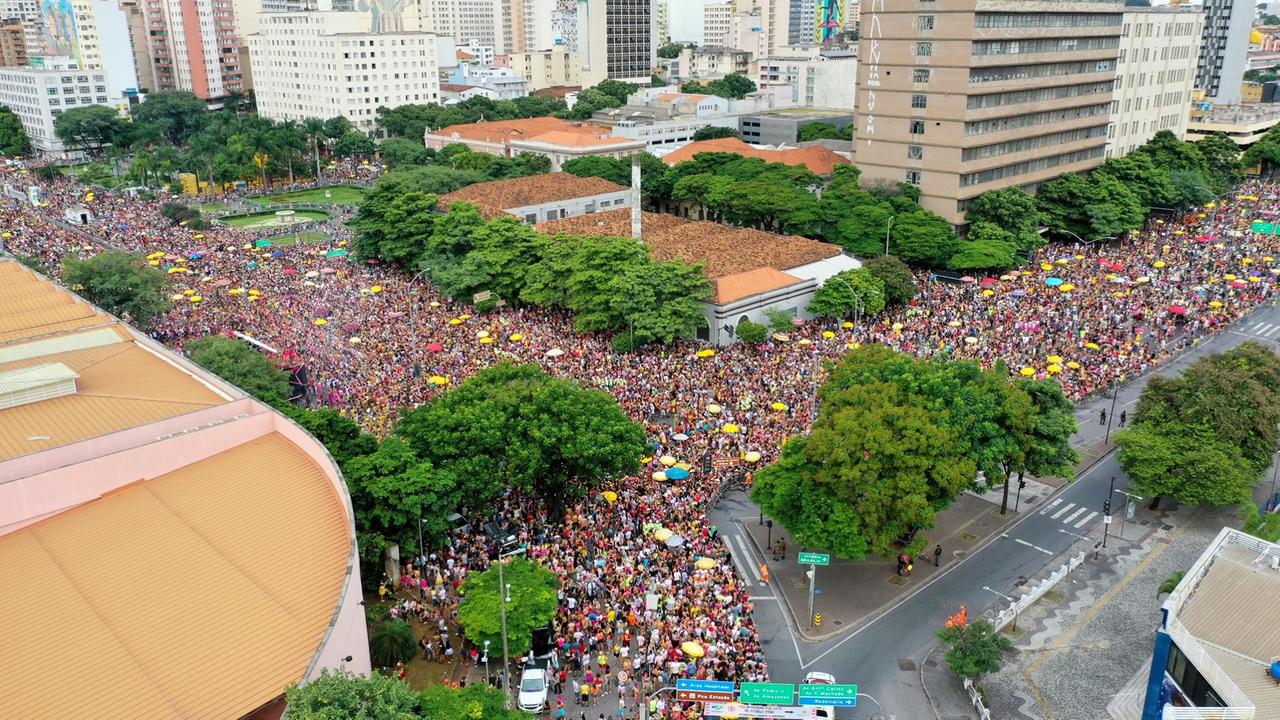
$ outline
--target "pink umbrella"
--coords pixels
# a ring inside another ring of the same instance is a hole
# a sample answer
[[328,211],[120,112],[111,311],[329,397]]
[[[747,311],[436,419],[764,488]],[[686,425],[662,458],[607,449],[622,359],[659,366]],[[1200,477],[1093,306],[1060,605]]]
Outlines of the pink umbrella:
[[283,270],[283,274],[287,276],[293,276],[298,274],[298,270],[295,268],[287,268]]
[[1212,241],[1212,237],[1208,235],[1199,235],[1194,238],[1195,242],[1200,243],[1208,243]]
[[355,322],[352,322],[342,325],[342,330],[346,332],[354,332],[359,329],[359,324]]
[[335,274],[337,271],[333,268],[327,268],[327,267],[320,270],[321,273],[326,275]]
[[392,312],[388,314],[388,317],[393,318],[399,318],[404,316],[406,314],[403,312]]
[[443,346],[437,343],[430,343],[425,346],[426,350],[430,352],[440,352],[444,350]]
[[964,283],[972,283],[976,281],[974,277],[965,275],[967,276],[961,276],[960,281]]
[[1107,265],[1107,268],[1113,272],[1119,272],[1124,269],[1124,265],[1119,263],[1114,263]]
[[326,307],[323,307],[316,310],[315,313],[317,317],[328,317],[331,313],[330,309]]
[[1231,286],[1237,288],[1242,288],[1247,287],[1247,282],[1240,280],[1236,280],[1231,282]]
[[1187,310],[1185,307],[1177,305],[1170,305],[1167,309],[1170,314],[1176,315],[1183,316],[1187,314]]
[[993,286],[998,284],[998,279],[991,277],[985,277],[980,283],[980,285],[985,286]]

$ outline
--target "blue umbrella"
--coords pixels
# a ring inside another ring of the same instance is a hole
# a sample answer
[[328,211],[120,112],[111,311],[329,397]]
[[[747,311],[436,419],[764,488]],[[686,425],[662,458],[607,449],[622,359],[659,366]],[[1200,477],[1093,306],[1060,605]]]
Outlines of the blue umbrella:
[[1056,277],[1050,277],[1045,280],[1045,284],[1051,287],[1056,287],[1061,285],[1065,282],[1063,279]]
[[681,480],[689,478],[689,471],[678,467],[673,467],[666,470],[667,477],[672,480]]
[[198,260],[202,258],[204,254],[201,252],[194,252],[189,255],[189,260]]
[[282,258],[284,255],[283,251],[276,250],[271,253],[272,258]]

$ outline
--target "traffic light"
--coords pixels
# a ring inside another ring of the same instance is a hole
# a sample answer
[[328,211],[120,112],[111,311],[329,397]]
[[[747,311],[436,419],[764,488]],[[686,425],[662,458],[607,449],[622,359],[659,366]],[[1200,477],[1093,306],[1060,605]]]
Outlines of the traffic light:
[[1025,489],[1026,485],[1026,481],[1023,479],[1019,479],[1018,484],[1018,490]]
[[1104,500],[1104,515],[1111,515],[1111,504],[1110,499]]

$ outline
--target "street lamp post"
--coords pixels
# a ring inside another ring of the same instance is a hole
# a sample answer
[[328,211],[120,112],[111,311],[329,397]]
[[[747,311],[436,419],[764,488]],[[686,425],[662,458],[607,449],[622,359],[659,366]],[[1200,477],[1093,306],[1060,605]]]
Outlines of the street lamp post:
[[498,568],[500,617],[501,617],[501,630],[504,660],[502,673],[504,693],[508,702],[510,699],[509,672],[509,649],[506,618],[506,606],[510,601],[510,585],[505,584],[503,572],[503,561],[509,557],[524,553],[527,549],[523,546],[505,554],[500,552],[497,560]]
[[486,684],[491,684],[491,679],[492,677],[490,669],[489,652],[490,640],[484,640],[484,659],[486,671]]
[[1109,436],[1112,423],[1114,419],[1116,404],[1118,397],[1118,380],[1112,380],[1112,400],[1110,412],[1107,418],[1104,441],[1104,446],[1109,443]]
[[885,241],[885,256],[889,255],[889,249],[891,229],[893,224],[894,216],[890,216],[887,222]]
[[1014,614],[1012,622],[1012,629],[1015,633],[1017,629],[1016,625],[1018,614],[1018,606],[1017,601],[1010,597],[994,590],[988,586],[984,585],[982,589],[992,593],[1010,602],[1012,606]]

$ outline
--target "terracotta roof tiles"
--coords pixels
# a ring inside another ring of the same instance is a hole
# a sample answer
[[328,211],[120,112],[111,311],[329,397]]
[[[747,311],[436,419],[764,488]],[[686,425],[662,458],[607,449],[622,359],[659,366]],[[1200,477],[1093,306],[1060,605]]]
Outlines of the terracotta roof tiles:
[[826,148],[817,146],[801,147],[785,149],[768,149],[748,144],[738,138],[721,138],[719,139],[692,142],[664,156],[662,160],[669,165],[674,165],[694,158],[695,154],[707,152],[725,152],[793,166],[803,165],[816,175],[824,176],[832,174],[836,166],[850,164],[849,160]]
[[485,211],[501,213],[506,210],[624,191],[628,188],[603,179],[594,177],[579,177],[569,173],[558,172],[539,175],[473,184],[439,198],[439,206],[447,209],[453,202],[468,202]]

